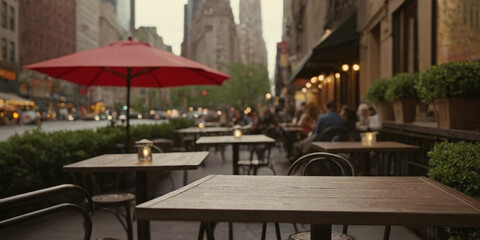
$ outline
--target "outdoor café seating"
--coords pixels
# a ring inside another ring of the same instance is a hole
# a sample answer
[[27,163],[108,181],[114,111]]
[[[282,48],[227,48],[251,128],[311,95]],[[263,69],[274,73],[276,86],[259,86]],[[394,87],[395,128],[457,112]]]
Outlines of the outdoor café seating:
[[[90,215],[93,211],[93,203],[92,199],[85,189],[73,184],[64,184],[47,188],[21,194],[6,198],[0,199],[0,209],[2,213],[21,212],[17,215],[12,215],[5,219],[0,219],[0,228],[5,228],[45,216],[68,210],[73,211],[79,214],[83,217],[83,225],[84,231],[83,240],[90,240],[92,232],[92,221]],[[63,199],[61,195],[65,195],[72,192],[76,192],[82,194],[82,199],[72,199],[73,203],[65,202],[61,203],[51,204]],[[82,205],[83,199],[87,201],[86,207]],[[51,203],[46,207],[45,203]]]
[[[239,167],[243,170],[243,173],[248,175],[252,174],[253,175],[257,175],[258,168],[266,167],[270,169],[275,176],[276,172],[273,165],[271,157],[271,145],[256,145],[250,148],[249,160],[240,160],[238,163]],[[254,157],[257,156],[257,158]]]

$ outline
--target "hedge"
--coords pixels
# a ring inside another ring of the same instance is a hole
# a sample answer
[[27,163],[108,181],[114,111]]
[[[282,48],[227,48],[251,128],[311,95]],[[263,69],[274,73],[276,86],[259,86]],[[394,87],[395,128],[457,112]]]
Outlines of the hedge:
[[[429,177],[455,189],[475,199],[480,200],[480,142],[472,143],[463,142],[453,143],[444,142],[435,145],[428,155],[430,163],[430,168],[428,173]],[[450,240],[457,240],[480,239],[480,228],[446,228]]]
[[[99,128],[95,130],[60,131],[48,133],[40,130],[28,131],[21,135],[16,134],[0,144],[0,198],[48,187],[67,182],[62,169],[63,165],[72,163],[103,154],[114,153],[118,151],[114,144],[123,142],[126,136],[125,127],[111,127]],[[130,128],[132,140],[162,138],[172,138],[175,129],[188,127],[194,125],[194,121],[189,119],[174,119],[167,123],[150,125],[137,125]]]

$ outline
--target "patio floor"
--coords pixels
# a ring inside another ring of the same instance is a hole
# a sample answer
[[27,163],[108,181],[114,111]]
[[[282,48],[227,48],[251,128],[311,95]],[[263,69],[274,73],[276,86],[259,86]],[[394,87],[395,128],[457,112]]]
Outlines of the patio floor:
[[[81,239],[83,235],[82,218],[70,212],[62,212],[8,228],[0,230],[0,239],[8,240],[29,239]],[[151,233],[152,239],[197,239],[199,223],[197,222],[151,221]],[[189,171],[189,183],[211,174],[232,174],[232,152],[231,147],[227,147],[225,152],[226,160],[222,160],[221,154],[212,148],[210,154],[206,160],[205,165],[194,171]],[[92,239],[107,237],[126,239],[126,234],[115,216],[103,211],[96,211],[92,217],[93,225]],[[349,226],[348,234],[358,240],[383,239],[384,226]],[[261,233],[261,223],[234,223],[234,239],[241,240],[260,239]],[[275,169],[279,175],[286,175],[289,164],[282,149],[274,147],[271,158],[274,162]],[[392,226],[390,240],[416,240],[420,238],[404,227]],[[228,224],[219,222],[215,230],[215,239],[228,239]],[[283,239],[287,239],[293,231],[293,224],[280,224]],[[168,181],[162,181],[155,188],[151,189],[160,195],[170,188]],[[182,185],[183,172],[175,171],[171,173],[177,189]],[[267,239],[276,239],[273,224],[269,224],[267,228]],[[248,159],[247,149],[240,149],[240,159]],[[261,168],[257,174],[263,175],[272,174],[268,168]],[[309,225],[298,225],[302,229],[308,230]],[[334,231],[341,231],[341,226],[334,226]],[[136,229],[134,233],[136,240]]]

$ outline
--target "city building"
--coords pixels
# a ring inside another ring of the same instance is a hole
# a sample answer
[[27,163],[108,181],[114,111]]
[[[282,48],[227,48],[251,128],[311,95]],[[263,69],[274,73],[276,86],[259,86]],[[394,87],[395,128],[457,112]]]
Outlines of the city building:
[[[19,56],[21,65],[26,65],[53,58],[73,53],[77,50],[76,25],[76,0],[41,0],[35,1],[23,0],[19,0]],[[65,101],[66,93],[62,92],[61,83],[62,80],[53,79],[44,75],[31,71],[24,71],[25,77],[28,81],[25,81],[25,87],[21,87],[23,95],[33,100],[42,110],[56,108],[58,104]]]
[[[187,51],[181,55],[213,68],[218,69],[222,63],[230,63],[238,60],[238,52],[237,29],[233,16],[229,1],[221,0],[204,0],[199,3],[198,9],[194,12],[190,28],[190,36],[188,39],[187,47],[183,48]],[[192,1],[193,6],[196,1]]]
[[241,62],[249,64],[254,63],[262,63],[267,64],[267,54],[265,44],[263,37],[262,23],[261,12],[261,7],[260,0],[241,0],[239,3],[239,22],[238,29],[239,49],[239,53]]
[[13,92],[18,94],[19,86],[19,73],[20,69],[19,62],[19,16],[19,4],[18,0],[2,0],[0,3],[0,92]]
[[351,0],[336,0],[322,1],[304,0],[302,1],[284,1],[285,5],[283,39],[288,42],[289,47],[288,60],[291,70],[288,82],[289,91],[284,91],[287,103],[294,101],[298,104],[303,101],[315,103],[320,106],[327,101],[334,101],[340,104],[349,106],[353,108],[359,104],[358,72],[351,68],[342,70],[343,65],[352,65],[359,62],[357,23],[357,1]]

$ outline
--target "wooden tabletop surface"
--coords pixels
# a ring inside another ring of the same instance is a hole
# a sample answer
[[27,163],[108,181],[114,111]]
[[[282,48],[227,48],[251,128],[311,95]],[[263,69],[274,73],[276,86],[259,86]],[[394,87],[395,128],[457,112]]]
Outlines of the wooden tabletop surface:
[[291,176],[258,176],[210,175],[180,189],[136,206],[137,219],[156,220],[203,221],[222,222],[294,222],[316,224],[402,225],[443,226],[480,226],[480,202],[437,182],[424,177],[313,177]]
[[202,151],[204,152],[186,152],[164,153],[153,153],[151,162],[140,163],[137,158],[137,154],[106,154],[64,166],[64,171],[84,171],[88,172],[95,171],[131,171],[154,170],[162,169],[167,170],[192,170],[197,169],[210,152]]
[[240,138],[235,138],[233,135],[229,136],[207,136],[201,137],[195,142],[198,144],[252,144],[259,143],[257,144],[266,143],[273,143],[276,141],[275,140],[262,134],[258,134],[260,135],[244,135]]
[[230,127],[207,127],[203,128],[195,127],[188,127],[190,128],[185,128],[176,130],[177,133],[212,133],[229,132],[233,132],[234,129]]
[[364,145],[360,142],[312,142],[312,146],[318,150],[335,153],[358,152],[365,152],[374,151],[378,152],[383,151],[415,151],[420,148],[418,146],[410,145],[392,141],[379,141],[374,144],[370,145]]

